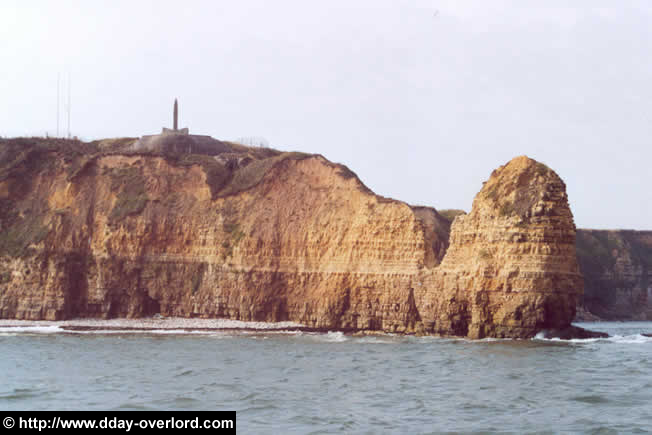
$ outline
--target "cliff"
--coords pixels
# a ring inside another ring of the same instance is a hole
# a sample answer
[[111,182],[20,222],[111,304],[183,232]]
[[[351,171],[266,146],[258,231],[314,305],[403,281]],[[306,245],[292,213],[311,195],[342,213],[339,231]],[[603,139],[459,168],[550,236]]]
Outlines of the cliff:
[[37,319],[63,319],[77,317],[138,317],[156,314],[185,317],[223,317],[242,320],[271,321],[291,320],[319,329],[419,332],[476,337],[491,336],[530,337],[543,328],[562,328],[570,325],[581,281],[574,255],[574,227],[561,180],[550,169],[522,156],[496,171],[475,200],[471,214],[455,218],[448,248],[449,221],[430,208],[412,206],[372,194],[349,169],[316,155],[251,148],[225,142],[216,156],[133,151],[134,140],[115,140],[90,143],[19,139],[0,142],[0,318]]
[[591,320],[597,318],[609,320],[652,320],[652,231],[606,230],[582,230],[577,233],[577,254],[580,267],[585,279],[585,294],[580,303],[578,320]]
[[518,157],[495,171],[475,199],[470,214],[457,216],[453,223],[450,236],[450,246],[440,266],[427,278],[417,295],[417,305],[427,331],[449,335],[464,335],[474,338],[491,337],[529,337],[544,329],[562,329],[567,327],[575,314],[575,305],[582,291],[582,280],[575,256],[575,227],[566,196],[564,183],[554,172],[544,165],[526,157]]

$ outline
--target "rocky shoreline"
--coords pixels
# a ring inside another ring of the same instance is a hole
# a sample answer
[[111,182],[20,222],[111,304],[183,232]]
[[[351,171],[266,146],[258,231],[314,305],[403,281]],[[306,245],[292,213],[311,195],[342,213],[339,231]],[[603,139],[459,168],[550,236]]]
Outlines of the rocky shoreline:
[[0,319],[0,328],[21,327],[38,327],[57,326],[63,329],[72,331],[111,330],[131,330],[135,331],[158,330],[214,331],[223,330],[259,330],[263,331],[298,330],[306,328],[305,326],[294,322],[248,322],[226,319],[206,319],[154,317],[133,319],[124,318],[108,319],[73,319],[60,321]]
[[[9,329],[40,328],[57,327],[63,332],[78,333],[89,332],[124,333],[149,332],[188,333],[192,332],[203,333],[220,332],[229,333],[238,332],[271,333],[284,332],[327,333],[335,331],[321,328],[313,328],[293,322],[248,322],[225,319],[201,319],[154,317],[133,319],[124,318],[108,319],[74,319],[62,321],[0,319],[0,329]],[[556,338],[564,340],[574,339],[603,338],[609,337],[607,333],[590,331],[576,326],[572,326],[562,329],[542,330],[538,337],[548,339]],[[395,335],[381,331],[339,331],[353,335]],[[440,338],[457,338],[444,335]],[[421,334],[401,334],[405,335],[423,335]],[[642,334],[648,336],[652,334]]]

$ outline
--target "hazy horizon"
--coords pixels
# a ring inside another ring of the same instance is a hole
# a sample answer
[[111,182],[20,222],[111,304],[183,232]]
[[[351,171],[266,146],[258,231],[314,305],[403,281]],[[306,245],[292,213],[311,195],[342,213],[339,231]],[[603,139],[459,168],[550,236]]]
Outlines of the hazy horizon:
[[[527,155],[552,167],[566,183],[577,228],[652,230],[652,196],[646,187],[651,177],[646,163],[652,156],[648,141],[652,131],[652,3],[641,1],[614,3],[601,0],[568,2],[470,1],[400,1],[396,0],[316,3],[293,0],[225,2],[117,1],[109,3],[5,0],[0,7],[0,96],[0,137],[56,134],[57,76],[61,78],[61,101],[66,102],[68,73],[72,79],[71,133],[84,140],[158,133],[163,126],[171,126],[173,100],[179,98],[179,126],[224,140],[253,136],[265,137],[273,148],[319,153],[352,169],[375,193],[419,205],[470,210],[473,198],[494,169],[519,155]],[[60,107],[60,134],[67,133],[66,108]]]

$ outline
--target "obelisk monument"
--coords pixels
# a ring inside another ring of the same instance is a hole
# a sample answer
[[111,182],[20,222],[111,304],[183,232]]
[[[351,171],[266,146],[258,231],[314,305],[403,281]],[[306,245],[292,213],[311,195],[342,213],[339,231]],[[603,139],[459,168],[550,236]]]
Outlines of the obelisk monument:
[[178,118],[178,101],[175,97],[173,109],[173,128],[171,129],[163,127],[161,135],[189,135],[189,128],[183,128],[179,129]]
[[174,102],[173,119],[173,130],[176,132],[178,129],[178,103],[176,97]]

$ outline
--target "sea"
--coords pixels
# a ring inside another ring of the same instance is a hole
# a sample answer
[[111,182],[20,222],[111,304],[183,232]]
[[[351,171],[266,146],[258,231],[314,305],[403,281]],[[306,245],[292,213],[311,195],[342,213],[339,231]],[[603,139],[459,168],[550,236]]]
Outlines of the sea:
[[384,434],[471,433],[649,433],[652,429],[652,339],[641,334],[652,333],[652,322],[577,323],[582,327],[611,334],[611,338],[562,341],[539,338],[528,340],[474,340],[392,335],[354,336],[339,332],[313,333],[290,331],[66,331],[55,325],[0,328],[0,410],[236,410],[238,433],[311,434],[352,433]]

